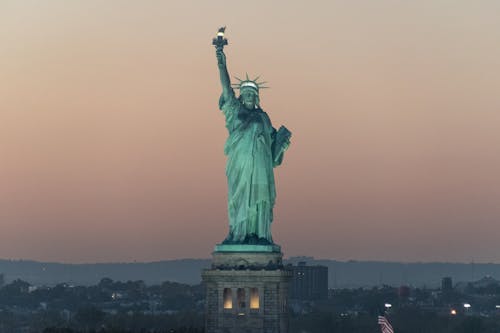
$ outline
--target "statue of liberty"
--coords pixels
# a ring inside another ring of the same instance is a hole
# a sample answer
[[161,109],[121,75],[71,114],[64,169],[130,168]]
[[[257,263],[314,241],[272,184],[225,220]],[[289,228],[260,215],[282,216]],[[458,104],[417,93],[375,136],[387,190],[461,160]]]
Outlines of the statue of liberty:
[[[229,233],[222,244],[260,244],[265,245],[274,244],[271,235],[271,226],[276,195],[275,184],[273,169],[282,163],[284,153],[289,146],[291,134],[283,125],[278,131],[273,127],[267,114],[261,109],[260,104],[259,92],[265,82],[258,82],[258,77],[252,80],[247,75],[244,80],[236,78],[239,82],[235,84],[231,84],[226,64],[226,57],[223,51],[223,46],[227,44],[227,40],[223,38],[224,28],[221,28],[213,43],[216,47],[216,54],[222,88],[222,94],[219,101],[219,106],[225,117],[226,127],[229,133],[223,152],[227,155],[226,173],[228,184],[228,199]],[[239,95],[237,98],[232,87],[239,89]]]

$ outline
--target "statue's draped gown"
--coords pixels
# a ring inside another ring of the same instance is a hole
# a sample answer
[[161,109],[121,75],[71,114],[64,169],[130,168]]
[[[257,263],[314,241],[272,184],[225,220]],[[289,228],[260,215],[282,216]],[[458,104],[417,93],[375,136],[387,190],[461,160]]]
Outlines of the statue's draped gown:
[[268,115],[259,108],[248,111],[232,92],[228,100],[220,99],[220,108],[225,116],[229,136],[226,142],[224,151],[227,156],[226,173],[228,181],[228,210],[230,230],[225,242],[234,243],[272,242],[270,225],[273,219],[273,208],[276,196],[273,170],[274,166],[272,149],[273,141],[276,135],[276,131],[272,126]]

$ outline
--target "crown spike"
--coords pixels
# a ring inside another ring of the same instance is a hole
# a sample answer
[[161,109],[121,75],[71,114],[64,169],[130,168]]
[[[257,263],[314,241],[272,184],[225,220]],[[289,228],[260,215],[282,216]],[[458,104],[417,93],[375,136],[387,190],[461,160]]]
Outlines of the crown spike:
[[245,80],[243,80],[236,76],[233,77],[239,81],[240,82],[232,84],[231,83],[232,87],[240,89],[248,87],[252,87],[258,91],[261,88],[265,89],[270,87],[264,86],[264,84],[267,84],[267,81],[257,82],[260,78],[260,75],[258,76],[253,80],[251,80],[248,74],[249,73],[245,73]]

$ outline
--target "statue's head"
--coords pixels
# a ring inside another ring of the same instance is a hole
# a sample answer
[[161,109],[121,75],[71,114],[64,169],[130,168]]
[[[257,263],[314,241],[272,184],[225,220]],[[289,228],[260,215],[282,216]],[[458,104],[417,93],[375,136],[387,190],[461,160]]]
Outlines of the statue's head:
[[252,110],[259,106],[260,102],[258,92],[253,91],[253,89],[242,89],[241,91],[240,89],[240,94],[239,99],[246,109]]
[[253,80],[249,80],[248,74],[246,74],[246,79],[244,80],[237,78],[240,82],[232,85],[240,90],[240,94],[239,99],[246,109],[252,110],[260,106],[259,89],[264,88],[269,88],[263,86],[264,82],[257,82],[259,76]]

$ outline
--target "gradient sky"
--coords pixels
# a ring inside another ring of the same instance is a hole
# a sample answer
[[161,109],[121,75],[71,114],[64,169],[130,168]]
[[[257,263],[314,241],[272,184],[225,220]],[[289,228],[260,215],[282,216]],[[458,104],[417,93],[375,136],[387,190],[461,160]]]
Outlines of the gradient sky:
[[500,261],[500,1],[260,1],[1,1],[0,11],[0,258],[45,260],[71,262],[147,261],[192,257],[209,257],[212,247],[227,234],[225,161],[223,146],[227,133],[217,104],[220,90],[215,54],[211,41],[219,26],[226,25],[228,68],[231,75],[262,75],[272,88],[261,92],[261,104],[277,128],[283,123],[293,132],[292,145],[276,175],[278,195],[272,234],[287,256],[310,255],[318,258],[420,261]]

